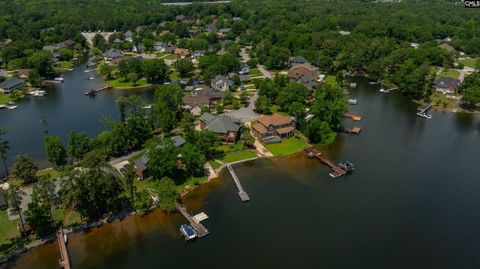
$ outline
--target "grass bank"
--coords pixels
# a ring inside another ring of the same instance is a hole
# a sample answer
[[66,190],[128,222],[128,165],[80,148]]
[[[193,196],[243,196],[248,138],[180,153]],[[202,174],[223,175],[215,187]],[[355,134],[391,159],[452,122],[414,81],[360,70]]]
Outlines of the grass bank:
[[275,156],[285,156],[298,152],[302,151],[307,145],[304,138],[298,134],[293,137],[287,139],[283,139],[281,143],[269,144],[264,143],[265,148],[269,151]]
[[135,84],[131,82],[127,81],[123,81],[123,79],[119,78],[112,80],[105,81],[114,88],[122,88],[127,89],[143,87],[151,85],[145,80],[147,79],[142,79],[138,80]]

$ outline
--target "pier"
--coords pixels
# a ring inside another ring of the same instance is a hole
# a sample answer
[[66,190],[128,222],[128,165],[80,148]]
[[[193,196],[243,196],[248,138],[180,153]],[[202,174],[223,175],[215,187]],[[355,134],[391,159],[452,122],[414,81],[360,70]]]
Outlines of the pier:
[[98,92],[112,88],[112,86],[108,85],[104,85],[104,86],[95,90],[95,92]]
[[351,113],[346,113],[343,115],[347,118],[349,118],[355,121],[359,121],[363,118],[361,116]]
[[190,225],[196,232],[198,237],[203,237],[209,234],[209,232],[207,228],[200,223],[200,219],[204,218],[203,214],[198,214],[203,217],[198,218],[200,217],[195,218],[190,215],[185,207],[181,204],[177,202],[176,203],[176,209],[186,218]]
[[250,199],[248,195],[244,190],[233,168],[230,163],[225,163],[235,183],[238,190],[238,194],[242,202],[246,202],[251,200]]
[[328,166],[332,169],[332,173],[328,174],[333,178],[336,178],[344,175],[348,172],[334,164],[316,148],[314,147],[310,147],[312,148],[305,149],[306,154],[308,158],[316,158],[320,160],[323,163]]
[[422,113],[423,114],[427,112],[428,110],[432,108],[432,104],[428,104],[430,105],[422,106],[421,106],[417,108],[418,112],[418,113]]
[[59,261],[60,266],[65,269],[71,269],[71,267],[69,259],[68,250],[66,245],[65,236],[64,231],[63,233],[63,228],[62,228],[57,231],[57,241],[59,245],[60,255],[61,253],[61,258]]

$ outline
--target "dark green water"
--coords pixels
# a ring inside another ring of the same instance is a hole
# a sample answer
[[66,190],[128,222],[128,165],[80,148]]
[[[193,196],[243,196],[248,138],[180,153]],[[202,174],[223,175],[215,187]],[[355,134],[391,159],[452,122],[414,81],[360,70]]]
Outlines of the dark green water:
[[[252,201],[244,204],[240,202],[230,176],[226,175],[200,188],[185,199],[188,208],[195,212],[205,211],[211,217],[205,223],[211,232],[209,236],[191,243],[184,242],[178,235],[177,228],[184,221],[179,215],[165,216],[158,211],[143,217],[133,217],[81,234],[70,236],[69,248],[74,268],[261,268],[480,268],[480,170],[480,120],[478,116],[434,112],[431,120],[416,118],[416,106],[396,93],[381,95],[376,86],[358,80],[359,86],[351,92],[360,102],[350,110],[362,114],[363,120],[357,124],[364,128],[359,136],[341,135],[334,144],[326,151],[334,161],[349,160],[357,166],[353,175],[335,180],[328,177],[328,170],[317,161],[307,159],[301,154],[287,158],[265,159],[234,166]],[[0,268],[58,268],[59,254],[55,243],[29,251],[14,263]]]
[[[94,73],[85,73],[85,65],[80,65],[70,72],[64,73],[64,83],[52,86],[46,89],[47,95],[43,97],[27,97],[18,102],[19,107],[14,110],[0,110],[0,127],[5,128],[9,131],[4,138],[10,142],[10,149],[8,153],[8,163],[12,165],[14,156],[20,153],[27,153],[43,166],[48,165],[45,161],[43,141],[44,140],[43,129],[40,119],[44,116],[48,122],[48,130],[51,135],[60,135],[65,142],[69,131],[85,131],[91,138],[106,128],[99,120],[104,116],[111,116],[117,119],[116,104],[116,98],[138,92],[145,100],[151,100],[154,91],[148,90],[109,90],[98,93],[96,97],[88,97],[83,94],[86,90],[99,88],[104,84],[100,79],[86,80],[85,77]],[[0,176],[4,174],[3,164],[0,168]]]

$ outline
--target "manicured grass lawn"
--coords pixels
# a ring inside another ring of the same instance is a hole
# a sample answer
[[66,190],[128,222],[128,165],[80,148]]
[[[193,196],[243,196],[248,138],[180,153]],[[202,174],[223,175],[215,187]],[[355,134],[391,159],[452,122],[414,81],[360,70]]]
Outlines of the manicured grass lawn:
[[180,78],[179,74],[175,72],[170,72],[168,75],[169,79],[172,80],[179,80]]
[[214,160],[211,161],[209,161],[210,164],[215,171],[217,169],[222,165]]
[[256,157],[257,157],[255,151],[251,150],[244,150],[246,151],[241,151],[228,154],[222,157],[220,160],[226,162],[234,162],[249,159]]
[[452,109],[456,107],[458,100],[447,98],[446,95],[443,94],[438,92],[434,92],[430,97],[430,102],[436,106],[443,108],[445,108]]
[[0,105],[5,104],[6,104],[11,101],[13,100],[11,99],[9,94],[2,94],[4,93],[0,94]]
[[58,171],[54,169],[44,169],[42,170],[38,170],[36,173],[37,177],[45,176],[48,175],[52,178],[56,178],[56,177],[60,176],[61,173]]
[[459,76],[459,71],[452,69],[448,70],[444,70],[440,73],[439,77],[449,77],[457,79]]
[[330,85],[332,86],[336,86],[337,82],[336,83],[336,78],[334,76],[328,75],[325,78],[325,82]]
[[288,116],[288,113],[281,111],[279,110],[281,109],[280,106],[277,105],[273,105],[271,109],[272,113],[275,114],[279,114],[284,116]]
[[68,69],[73,68],[74,64],[69,61],[60,61],[57,66],[54,67],[54,71],[58,73],[60,73],[66,71]]
[[281,143],[272,144],[268,144],[264,143],[264,145],[268,151],[269,150],[274,156],[284,156],[301,151],[307,146],[303,138],[298,136],[294,136],[294,137],[288,139],[284,139]]
[[206,177],[194,177],[190,178],[182,184],[177,186],[177,192],[179,193],[185,189],[187,185],[192,185],[194,186],[199,185],[207,181],[209,179]]
[[178,56],[174,54],[169,54],[163,57],[165,59],[174,60],[178,58]]
[[63,222],[63,225],[66,227],[78,225],[82,223],[82,219],[80,215],[77,211],[68,209],[58,208],[59,209],[55,209],[52,211],[53,219],[57,222]]
[[146,79],[139,79],[134,86],[132,82],[124,82],[122,78],[116,78],[118,79],[106,81],[113,87],[116,88],[128,88],[139,87],[148,85]]
[[261,72],[257,69],[259,68],[251,68],[250,67],[249,72],[251,76],[256,76],[261,75]]
[[458,62],[466,66],[471,68],[475,68],[475,64],[478,58],[469,58],[467,59],[458,60],[460,61]]
[[164,55],[165,57],[165,53],[163,52],[155,52],[155,55],[159,58],[163,57]]
[[5,209],[4,211],[0,211],[0,245],[4,244],[9,243],[9,239],[13,238],[19,235],[17,228],[17,220],[8,220],[7,212]]

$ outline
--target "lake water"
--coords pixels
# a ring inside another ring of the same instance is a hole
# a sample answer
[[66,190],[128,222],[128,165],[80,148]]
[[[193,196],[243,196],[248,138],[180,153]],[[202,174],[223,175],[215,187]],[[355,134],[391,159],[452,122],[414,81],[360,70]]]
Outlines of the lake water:
[[[43,97],[37,97],[29,96],[18,102],[19,107],[14,110],[0,110],[0,126],[9,130],[4,139],[10,141],[10,149],[8,153],[8,163],[13,164],[14,156],[20,153],[27,153],[42,166],[46,165],[44,154],[44,138],[41,118],[45,117],[48,122],[48,130],[51,135],[60,135],[65,142],[69,131],[83,131],[93,138],[97,134],[106,128],[99,120],[104,116],[110,116],[117,118],[116,104],[115,100],[120,96],[126,96],[132,93],[138,93],[147,100],[152,100],[153,90],[108,90],[100,92],[94,97],[90,97],[83,95],[86,90],[99,88],[104,84],[101,79],[87,80],[86,77],[94,73],[85,73],[86,65],[80,65],[70,72],[64,74],[64,83],[52,86],[47,89],[47,95]],[[0,168],[0,176],[4,173],[3,164]]]
[[[360,103],[350,109],[364,116],[362,121],[354,124],[362,127],[362,133],[357,136],[341,134],[334,144],[324,151],[333,161],[348,160],[355,164],[356,170],[352,175],[335,179],[328,177],[329,170],[318,161],[305,158],[302,153],[286,158],[263,159],[233,166],[252,200],[242,205],[230,176],[225,174],[191,193],[183,201],[194,214],[203,211],[211,217],[204,223],[211,232],[207,237],[188,243],[179,237],[178,228],[185,220],[178,214],[166,216],[158,210],[143,217],[136,216],[80,234],[74,234],[69,237],[69,251],[74,268],[244,268],[480,268],[480,170],[480,120],[478,116],[432,112],[433,117],[430,121],[416,117],[416,106],[397,93],[380,94],[377,85],[370,85],[360,78],[357,87],[350,92]],[[55,242],[28,251],[15,262],[0,268],[58,268],[59,253]],[[87,97],[79,96],[82,101]],[[96,100],[87,104],[96,104]]]

